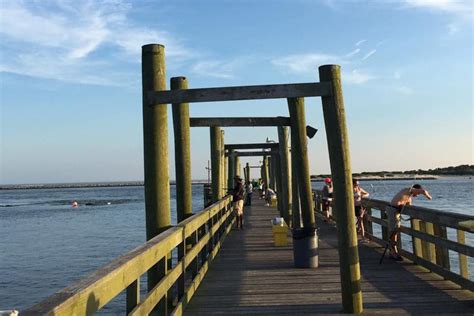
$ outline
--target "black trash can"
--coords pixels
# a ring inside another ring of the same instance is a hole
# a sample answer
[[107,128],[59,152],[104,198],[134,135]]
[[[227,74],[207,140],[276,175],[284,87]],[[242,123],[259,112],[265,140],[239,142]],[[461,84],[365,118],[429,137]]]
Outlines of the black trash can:
[[318,246],[318,236],[316,228],[296,228],[292,230],[293,238],[293,247],[294,261],[295,267],[300,268],[317,268],[319,264],[318,255],[319,255]]

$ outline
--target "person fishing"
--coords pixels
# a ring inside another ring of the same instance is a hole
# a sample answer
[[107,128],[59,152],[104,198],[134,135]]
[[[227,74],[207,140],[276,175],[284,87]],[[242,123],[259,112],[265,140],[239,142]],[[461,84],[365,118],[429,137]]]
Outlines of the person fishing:
[[400,255],[398,251],[397,245],[398,239],[398,234],[401,224],[401,214],[404,207],[408,205],[412,205],[412,198],[421,195],[425,196],[427,199],[431,200],[432,198],[428,191],[423,188],[420,184],[415,184],[410,187],[403,189],[396,194],[391,201],[389,206],[386,207],[387,218],[388,224],[388,230],[390,233],[390,238],[389,242],[390,250],[390,258],[399,261],[403,261],[403,259]]
[[361,242],[368,242],[365,238],[365,231],[363,219],[365,214],[365,209],[362,205],[362,198],[368,197],[369,193],[366,191],[361,187],[360,188],[359,182],[357,179],[353,179],[353,192],[354,200],[355,214],[357,221],[357,230],[361,235]]

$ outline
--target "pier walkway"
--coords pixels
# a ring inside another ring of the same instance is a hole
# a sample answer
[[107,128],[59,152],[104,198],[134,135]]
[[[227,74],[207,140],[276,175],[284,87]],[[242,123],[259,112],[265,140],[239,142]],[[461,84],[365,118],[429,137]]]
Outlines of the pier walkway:
[[[336,226],[317,220],[320,228],[319,249],[319,269],[298,269],[293,267],[293,257],[291,241],[287,247],[274,247],[270,219],[278,215],[276,208],[265,207],[262,200],[255,198],[251,207],[246,207],[245,217],[246,223],[243,231],[233,230],[226,240],[219,254],[213,262],[206,276],[184,312],[188,315],[245,314],[287,315],[310,314],[335,314],[342,313],[342,306],[336,232]],[[407,260],[400,263],[387,259],[379,266],[379,259],[383,249],[377,244],[359,245],[363,299],[364,299],[364,314],[390,314],[394,315],[413,314],[443,314],[472,315],[474,308],[474,293],[459,286]]]

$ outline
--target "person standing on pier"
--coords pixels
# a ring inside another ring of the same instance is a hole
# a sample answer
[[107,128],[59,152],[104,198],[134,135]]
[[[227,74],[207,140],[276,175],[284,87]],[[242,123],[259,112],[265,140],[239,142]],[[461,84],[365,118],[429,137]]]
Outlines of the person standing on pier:
[[412,205],[412,197],[416,197],[419,195],[424,195],[427,199],[431,200],[432,198],[428,191],[418,184],[415,184],[410,187],[403,189],[394,196],[390,203],[390,206],[386,207],[388,226],[388,230],[390,233],[390,258],[399,261],[403,260],[398,251],[397,244],[398,238],[398,234],[401,224],[400,222],[403,209],[406,205]]
[[363,218],[365,214],[365,210],[363,206],[362,205],[362,198],[368,197],[369,193],[364,190],[364,189],[360,187],[359,182],[358,180],[354,179],[353,180],[353,191],[354,197],[355,215],[357,219],[357,232],[360,232],[361,236],[361,242],[366,242],[365,236],[365,232]]
[[246,201],[245,205],[251,206],[252,199],[253,193],[253,186],[251,182],[249,182],[246,187]]
[[244,190],[243,183],[242,179],[238,176],[234,177],[233,199],[233,205],[235,212],[236,210],[237,222],[237,229],[243,229],[243,216],[244,200],[243,202],[244,194]]
[[322,191],[322,209],[325,223],[330,218],[329,213],[329,207],[331,206],[332,196],[333,191],[332,182],[331,178],[328,177],[324,179],[325,184]]

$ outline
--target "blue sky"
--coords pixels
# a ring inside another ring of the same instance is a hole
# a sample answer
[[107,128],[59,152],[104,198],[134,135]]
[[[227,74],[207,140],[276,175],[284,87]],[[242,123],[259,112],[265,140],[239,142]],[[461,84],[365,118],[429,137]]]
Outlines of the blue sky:
[[[66,0],[16,1],[0,0],[1,164],[1,183],[22,183],[143,180],[143,163],[140,54],[142,44],[158,43],[166,45],[167,77],[187,76],[191,88],[206,87],[319,81],[317,67],[323,64],[341,64],[343,71],[343,87],[350,139],[353,172],[384,170],[423,169],[473,163],[473,6],[472,1],[428,0],[372,1],[242,1],[70,1]],[[285,100],[191,104],[191,116],[288,116]],[[329,172],[329,161],[320,98],[306,98],[307,123],[319,129],[317,136],[309,141],[311,172],[316,174]],[[192,128],[192,174],[195,179],[207,178],[205,167],[209,158],[209,132],[207,128]],[[276,128],[226,128],[226,143],[258,142],[277,138]],[[169,110],[170,176],[174,178],[174,159],[171,112]],[[257,158],[241,160],[256,165]]]

